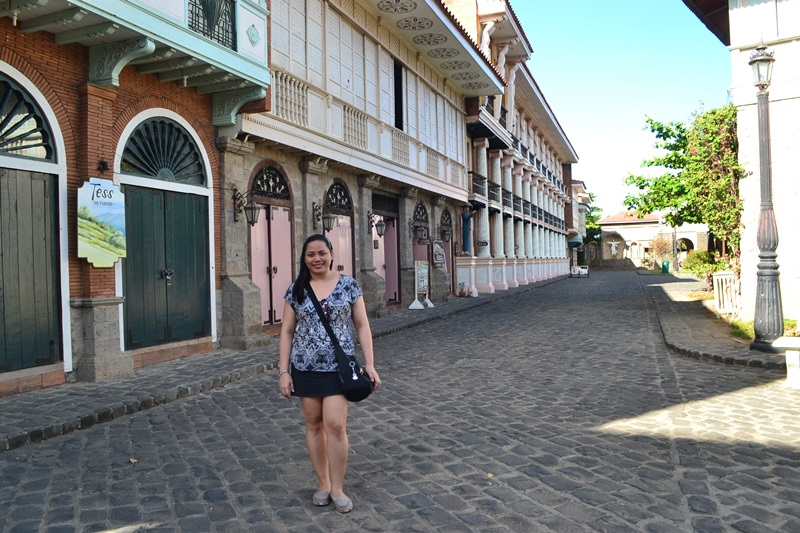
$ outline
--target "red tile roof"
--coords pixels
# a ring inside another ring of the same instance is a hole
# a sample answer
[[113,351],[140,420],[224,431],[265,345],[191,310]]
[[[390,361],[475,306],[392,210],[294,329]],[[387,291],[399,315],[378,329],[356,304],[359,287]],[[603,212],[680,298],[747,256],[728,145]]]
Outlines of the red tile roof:
[[609,224],[621,224],[629,223],[633,224],[638,223],[647,223],[658,222],[660,219],[660,215],[652,213],[643,215],[640,219],[636,211],[622,211],[614,215],[606,217],[598,221],[598,225]]

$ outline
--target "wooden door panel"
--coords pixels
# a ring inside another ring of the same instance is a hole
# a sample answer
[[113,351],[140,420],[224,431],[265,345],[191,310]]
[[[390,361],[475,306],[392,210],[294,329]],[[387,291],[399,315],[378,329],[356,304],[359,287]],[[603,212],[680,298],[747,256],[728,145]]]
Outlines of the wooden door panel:
[[56,362],[61,359],[60,297],[58,267],[57,210],[58,202],[55,176],[18,170],[0,169],[0,371],[18,370]]
[[273,323],[281,323],[285,303],[284,295],[293,278],[291,243],[291,208],[271,206],[272,218],[270,225],[270,256],[272,268],[271,285],[271,303],[273,318]]
[[165,342],[166,334],[165,328],[167,315],[167,306],[165,284],[161,276],[161,270],[165,268],[164,223],[163,192],[158,190],[129,186],[125,186],[127,257],[123,259],[123,281],[125,333],[125,349],[133,349]]
[[269,263],[269,244],[268,240],[270,207],[266,206],[259,211],[259,218],[257,223],[250,227],[251,273],[252,282],[260,289],[261,303],[261,316],[262,324],[268,324],[271,320],[271,306],[270,289],[271,267]]
[[169,341],[185,340],[210,335],[210,297],[209,293],[210,273],[208,261],[208,235],[207,198],[196,195],[166,192],[166,207],[165,211],[166,225],[166,244],[165,255],[167,268],[173,271],[172,282],[166,285],[168,308],[168,321]]
[[[128,256],[123,262],[123,279],[126,349],[131,349],[206,336],[210,335],[210,281],[207,198],[201,196],[130,186],[126,186],[126,217]],[[173,272],[169,281],[164,276],[169,271]]]

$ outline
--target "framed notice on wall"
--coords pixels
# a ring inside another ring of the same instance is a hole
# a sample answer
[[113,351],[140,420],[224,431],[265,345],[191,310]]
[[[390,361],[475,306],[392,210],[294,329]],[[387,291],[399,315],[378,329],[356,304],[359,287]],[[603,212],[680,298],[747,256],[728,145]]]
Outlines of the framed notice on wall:
[[[428,261],[415,261],[415,300],[409,307],[409,309],[423,309],[426,307],[435,307],[429,298],[429,265]],[[424,295],[424,306],[420,299],[420,295]]]

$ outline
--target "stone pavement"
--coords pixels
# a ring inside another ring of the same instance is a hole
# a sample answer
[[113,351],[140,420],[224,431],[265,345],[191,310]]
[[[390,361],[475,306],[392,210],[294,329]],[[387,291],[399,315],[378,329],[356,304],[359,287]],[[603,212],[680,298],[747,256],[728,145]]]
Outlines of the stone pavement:
[[[278,398],[274,351],[218,352],[141,369],[130,378],[104,384],[72,384],[0,399],[0,426],[6,450],[0,456],[0,531],[19,532],[126,531],[654,531],[800,531],[800,392],[782,386],[781,357],[756,354],[723,335],[684,295],[698,284],[693,279],[639,275],[630,271],[593,271],[591,277],[554,280],[480,298],[460,298],[424,311],[401,311],[373,322],[378,367],[386,387],[364,404],[352,406],[349,421],[351,456],[346,484],[357,509],[346,517],[308,504],[314,483],[305,449],[299,403]],[[665,342],[693,357],[679,357],[665,348]]]
[[[74,383],[0,399],[0,452],[81,429],[161,404],[201,393],[274,370],[277,364],[277,352],[273,349],[256,349],[245,352],[225,350],[164,363],[137,370],[133,376],[107,383]],[[642,283],[657,314],[664,340],[668,347],[686,356],[723,363],[766,368],[786,369],[783,357],[752,352],[746,344],[732,339],[722,324],[699,302],[687,300],[686,293],[704,288],[702,282],[690,276],[654,275],[640,273]],[[580,284],[592,278],[557,278],[473,298],[455,298],[423,310],[401,309],[386,317],[371,320],[373,338],[377,338],[438,319],[452,316],[462,311],[531,291],[556,282]]]

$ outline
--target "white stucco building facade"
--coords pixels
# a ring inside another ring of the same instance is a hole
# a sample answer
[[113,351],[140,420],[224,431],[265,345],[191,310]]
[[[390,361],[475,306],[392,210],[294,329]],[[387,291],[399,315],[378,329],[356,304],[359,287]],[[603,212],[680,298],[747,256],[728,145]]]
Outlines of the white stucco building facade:
[[759,251],[756,239],[761,199],[760,191],[758,118],[756,102],[757,91],[749,61],[757,46],[763,42],[774,55],[775,60],[769,94],[772,179],[772,198],[779,238],[777,250],[784,318],[800,318],[800,249],[796,245],[796,231],[800,224],[797,206],[800,199],[800,182],[797,165],[800,148],[800,14],[800,0],[718,0],[714,2],[695,2],[683,1],[731,51],[732,72],[731,93],[738,112],[739,158],[750,174],[740,182],[740,193],[745,205],[742,218],[741,273],[742,308],[740,314],[743,319],[752,320],[755,309],[758,255]]

